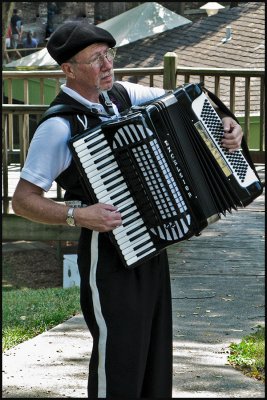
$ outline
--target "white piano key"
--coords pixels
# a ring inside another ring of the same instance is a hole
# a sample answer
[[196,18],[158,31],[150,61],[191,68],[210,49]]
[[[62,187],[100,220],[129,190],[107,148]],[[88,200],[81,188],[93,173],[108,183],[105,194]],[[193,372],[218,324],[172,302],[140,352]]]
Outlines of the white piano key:
[[110,149],[110,148],[107,142],[106,143],[100,142],[89,148],[88,149],[89,144],[84,145],[81,149],[80,148],[78,153],[80,161],[84,156],[86,156],[87,155],[91,157],[94,156],[94,152],[95,154],[97,150],[99,151],[103,148]]
[[[140,257],[138,257],[135,255],[131,258],[126,260],[126,264],[129,266],[130,266],[136,262],[140,260]],[[147,252],[142,255],[142,258],[144,258],[148,255],[156,251],[156,249],[154,248],[152,248],[147,251]]]
[[105,172],[111,168],[114,168],[118,166],[117,162],[111,159],[109,164],[102,169],[99,169],[99,166],[94,165],[92,166],[86,166],[84,169],[85,172],[89,179],[93,181],[92,182],[96,179],[98,180],[103,172]]
[[[104,203],[108,200],[115,200],[111,198],[113,196],[120,192],[120,191],[128,189],[127,185],[125,184],[119,187],[111,194],[107,192],[105,194],[105,190],[97,195],[97,197],[102,200],[98,200]],[[125,193],[122,193],[122,195],[124,194],[125,196]]]
[[[137,219],[134,220],[132,224],[126,226],[122,224],[120,227],[116,228],[116,232],[115,233],[117,238],[119,239],[124,237],[127,233],[129,231],[132,229],[134,223],[136,224],[135,227],[137,228],[143,225],[144,223],[144,222],[141,216]],[[114,234],[114,229],[113,232]]]
[[84,149],[88,149],[88,146],[90,146],[96,142],[102,139],[103,139],[102,141],[103,143],[108,142],[105,140],[105,136],[102,134],[95,137],[95,138],[89,141],[85,142],[84,139],[78,146],[76,141],[74,145],[74,146],[77,153],[78,153]]
[[120,207],[121,204],[125,204],[123,203],[128,200],[128,199],[132,197],[131,196],[130,192],[127,192],[123,193],[119,196],[114,199],[111,200],[113,205],[119,207]]
[[86,136],[85,136],[82,138],[74,142],[73,143],[74,148],[78,148],[81,144],[83,144],[88,140],[95,135],[99,135],[100,136],[102,131],[101,128],[95,131],[90,133]]
[[125,218],[122,218],[123,224],[130,222],[131,220],[139,216],[140,216],[140,215],[139,211],[136,211],[135,213]]
[[134,247],[139,244],[140,244],[145,241],[148,240],[150,241],[150,244],[153,244],[151,238],[148,233],[144,233],[144,235],[143,235],[135,240],[136,241],[130,241],[127,237],[127,240],[122,240],[126,238],[122,238],[117,241],[119,245],[121,250],[129,249],[132,248],[134,252]]
[[116,233],[116,239],[120,240],[120,243],[122,243],[127,240],[130,240],[130,243],[132,238],[140,234],[145,234],[143,233],[147,232],[147,228],[146,226],[142,226],[143,224],[143,222],[141,218],[139,222],[137,229],[140,225],[140,228],[138,229],[130,235],[128,235],[128,229],[125,233],[124,229],[120,232]]
[[[98,153],[95,157],[91,155],[88,156],[88,154],[85,154],[80,157],[80,162],[83,163],[85,161],[92,161],[88,163],[90,164],[88,165],[93,165],[100,157],[100,155]],[[102,152],[104,153],[101,153],[101,158],[108,154],[112,155],[110,148],[107,148],[107,149]]]
[[138,219],[136,219],[130,224],[125,226],[123,221],[122,224],[122,225],[118,227],[113,230],[113,233],[116,234],[117,238],[125,237],[126,233],[128,238],[128,232],[132,233],[131,234],[136,232],[137,230],[138,229],[144,225],[144,222],[141,216],[141,214]]
[[113,186],[117,183],[117,184],[122,183],[121,181],[125,182],[124,181],[123,178],[120,174],[120,176],[116,175],[111,183],[110,181],[109,184],[106,184],[102,181],[97,182],[94,184],[92,186],[96,193],[100,193],[102,190],[106,190],[108,193],[112,191],[109,190],[109,188]]
[[133,200],[133,199],[130,198],[130,199],[125,200],[124,204],[120,204],[120,206],[118,211],[122,214],[130,211],[134,209],[132,208],[137,206],[135,204]]
[[150,248],[153,243],[147,243],[147,244],[142,247],[144,248],[138,249],[138,252],[132,251],[128,252],[125,250],[122,251],[122,255],[123,254],[126,261],[137,255],[137,253],[139,253],[145,250]]
[[91,184],[93,189],[97,189],[98,187],[103,186],[107,187],[108,186],[104,183],[109,179],[113,179],[113,182],[110,183],[115,183],[116,179],[122,179],[122,175],[120,171],[116,171],[107,178],[106,177],[103,181],[101,178],[101,176],[99,173],[98,179],[93,181],[91,179]]

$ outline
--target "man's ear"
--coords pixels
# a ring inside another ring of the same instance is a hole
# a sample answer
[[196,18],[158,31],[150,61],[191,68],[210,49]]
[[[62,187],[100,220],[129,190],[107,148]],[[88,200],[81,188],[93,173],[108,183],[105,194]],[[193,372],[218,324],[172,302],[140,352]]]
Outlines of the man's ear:
[[71,63],[64,63],[60,65],[62,70],[68,78],[73,79],[75,79],[75,74]]

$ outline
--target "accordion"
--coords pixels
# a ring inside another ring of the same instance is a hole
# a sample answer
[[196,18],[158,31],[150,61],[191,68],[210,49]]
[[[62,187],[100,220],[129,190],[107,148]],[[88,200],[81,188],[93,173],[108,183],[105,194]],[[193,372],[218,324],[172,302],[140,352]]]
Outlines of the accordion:
[[186,84],[172,92],[140,106],[133,106],[126,115],[97,126],[71,138],[69,142],[69,146],[88,193],[94,202],[99,202],[116,205],[122,216],[122,225],[109,233],[126,268],[133,268],[159,253],[168,246],[199,234],[207,226],[238,207],[245,207],[262,193],[263,188],[251,161],[246,158],[242,149],[231,152],[221,146],[223,131],[222,121],[199,84]]

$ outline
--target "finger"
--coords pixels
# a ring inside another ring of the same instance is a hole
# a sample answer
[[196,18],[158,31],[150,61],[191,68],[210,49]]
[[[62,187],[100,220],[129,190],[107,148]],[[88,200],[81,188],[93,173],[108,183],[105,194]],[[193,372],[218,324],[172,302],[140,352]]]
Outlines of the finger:
[[224,132],[225,134],[226,132],[226,134],[231,132],[232,128],[233,127],[229,124],[224,124],[223,128]]
[[222,143],[226,144],[227,145],[232,145],[234,144],[239,145],[241,143],[242,137],[243,136],[238,135],[231,133],[233,134],[225,134],[223,138],[222,139]]
[[222,147],[229,149],[235,149],[240,147],[240,146],[239,142],[235,141],[236,140],[231,141],[227,140],[228,141],[222,141]]
[[117,207],[110,204],[100,203],[98,203],[98,206],[101,208],[111,212],[117,211]]
[[234,151],[238,150],[240,149],[240,145],[235,142],[231,143],[222,143],[222,147],[231,152]]
[[106,213],[107,221],[110,222],[111,224],[115,224],[117,225],[121,223],[121,215],[119,211],[115,210],[105,210],[107,214]]

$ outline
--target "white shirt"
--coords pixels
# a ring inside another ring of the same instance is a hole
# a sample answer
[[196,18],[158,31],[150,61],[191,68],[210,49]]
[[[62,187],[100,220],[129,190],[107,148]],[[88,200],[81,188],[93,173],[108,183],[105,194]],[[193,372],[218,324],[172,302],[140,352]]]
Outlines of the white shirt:
[[[71,136],[70,124],[66,119],[59,117],[51,117],[40,125],[37,129],[32,139],[24,166],[21,172],[21,177],[43,189],[44,191],[48,191],[57,177],[70,165],[72,157],[68,145],[68,141]],[[118,83],[123,85],[128,92],[132,105],[137,105],[144,102],[149,101],[161,96],[165,93],[165,89],[147,87],[123,81]],[[79,95],[78,93],[62,84],[61,88],[64,92],[85,106],[89,108],[93,107],[98,109],[102,113],[106,113],[103,106],[98,103],[93,103]],[[117,107],[113,103],[113,108],[115,113],[115,117],[100,117],[102,121],[112,118],[116,118],[119,114]],[[86,130],[85,118],[83,122]]]

